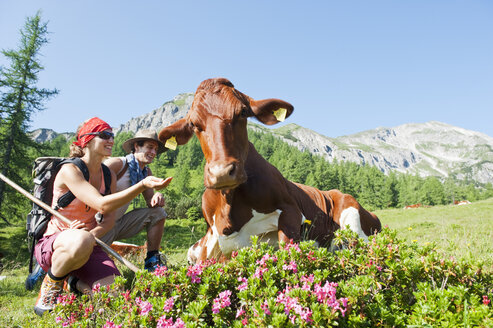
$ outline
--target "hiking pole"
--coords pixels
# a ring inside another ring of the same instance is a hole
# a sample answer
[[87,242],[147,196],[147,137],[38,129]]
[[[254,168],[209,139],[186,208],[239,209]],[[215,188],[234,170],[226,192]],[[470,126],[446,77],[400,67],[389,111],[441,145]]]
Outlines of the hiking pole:
[[[64,223],[69,225],[72,221],[70,220],[52,208],[42,201],[36,198],[14,182],[0,173],[0,179],[2,180],[18,191],[32,201],[53,215],[60,219]],[[136,266],[129,261],[124,258],[109,246],[99,239],[95,237],[97,244],[103,248],[106,252],[114,257],[134,272],[138,272],[139,270]]]

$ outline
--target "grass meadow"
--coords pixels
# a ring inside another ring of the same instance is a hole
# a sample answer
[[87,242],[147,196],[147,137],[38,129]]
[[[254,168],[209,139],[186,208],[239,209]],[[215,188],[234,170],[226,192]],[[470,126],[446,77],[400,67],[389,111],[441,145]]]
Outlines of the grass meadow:
[[[485,270],[493,273],[493,198],[461,206],[440,206],[405,210],[401,209],[392,209],[376,211],[383,224],[397,231],[398,237],[408,242],[421,244],[436,243],[439,251],[446,257],[464,258],[469,261],[483,261]],[[24,286],[24,281],[28,271],[28,252],[24,226],[16,227],[2,227],[0,231],[0,252],[4,255],[0,260],[3,267],[0,272],[0,276],[4,277],[0,282],[0,327],[18,327],[37,326],[40,319],[33,313],[33,306],[37,296],[37,291],[25,291]],[[177,220],[167,220],[162,245],[162,251],[167,255],[169,263],[179,265],[186,265],[186,254],[188,247],[199,239],[205,232],[205,222],[201,221]],[[141,244],[145,241],[145,233],[124,241]],[[129,259],[142,268],[143,256]],[[124,275],[131,278],[132,274],[129,270],[120,266]]]

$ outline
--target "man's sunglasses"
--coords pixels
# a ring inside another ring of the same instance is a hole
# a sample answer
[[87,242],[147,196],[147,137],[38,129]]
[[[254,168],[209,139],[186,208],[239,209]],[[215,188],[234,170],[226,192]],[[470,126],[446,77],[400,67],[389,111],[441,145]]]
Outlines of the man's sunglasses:
[[115,133],[106,131],[103,131],[99,132],[93,132],[84,134],[78,138],[81,138],[86,135],[95,135],[102,139],[107,140],[111,139],[109,138],[114,138],[114,134]]

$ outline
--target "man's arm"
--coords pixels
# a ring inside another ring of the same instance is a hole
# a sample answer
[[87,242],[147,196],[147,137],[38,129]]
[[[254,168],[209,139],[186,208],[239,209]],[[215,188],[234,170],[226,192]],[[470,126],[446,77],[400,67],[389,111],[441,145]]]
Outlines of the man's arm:
[[[142,193],[147,205],[149,208],[158,207],[163,207],[165,204],[164,197],[161,193],[157,192],[155,194],[154,190],[149,188],[150,189],[145,189]],[[152,172],[150,168],[148,168],[148,175],[152,175]]]
[[119,157],[110,157],[104,161],[104,164],[112,171],[117,175],[122,170],[124,165],[122,161]]

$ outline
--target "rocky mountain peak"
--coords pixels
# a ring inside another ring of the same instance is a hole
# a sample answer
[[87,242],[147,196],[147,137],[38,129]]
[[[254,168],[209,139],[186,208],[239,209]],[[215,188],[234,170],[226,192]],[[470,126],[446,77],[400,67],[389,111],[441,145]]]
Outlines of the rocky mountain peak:
[[[481,133],[435,121],[421,123],[409,123],[394,127],[379,127],[375,129],[335,138],[329,138],[294,123],[288,124],[276,129],[269,129],[258,123],[249,122],[249,128],[254,130],[272,134],[298,149],[320,156],[330,162],[334,160],[356,162],[362,165],[371,165],[386,173],[394,171],[430,176],[446,177],[452,175],[460,179],[468,179],[484,183],[489,182],[493,183],[493,138]],[[157,131],[184,117],[192,104],[194,95],[190,93],[183,93],[149,113],[130,120],[114,129],[115,133],[126,131],[136,132],[141,129],[153,129]],[[32,132],[34,140],[41,142],[53,139],[57,134],[53,130],[39,129]]]

